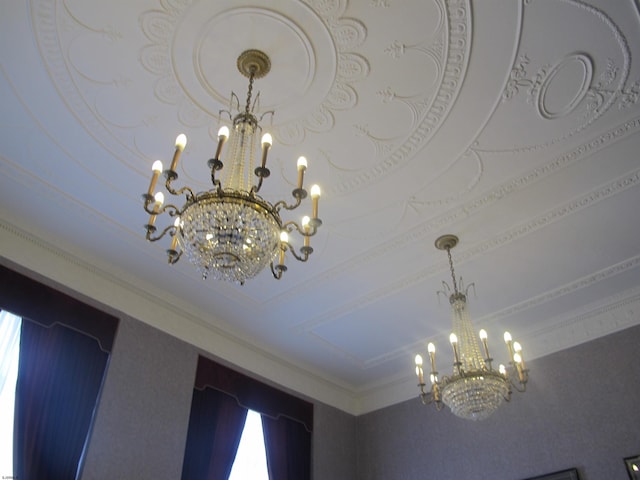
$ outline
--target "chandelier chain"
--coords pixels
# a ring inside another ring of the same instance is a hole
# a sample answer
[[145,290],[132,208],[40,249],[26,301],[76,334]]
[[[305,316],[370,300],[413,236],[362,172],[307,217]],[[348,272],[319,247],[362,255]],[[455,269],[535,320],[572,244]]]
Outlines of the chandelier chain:
[[256,71],[256,67],[255,66],[251,66],[250,70],[249,83],[246,103],[245,110],[245,114],[249,114],[253,87],[254,79]]
[[446,249],[452,278],[454,293],[457,296],[459,292],[455,275],[452,258],[451,251],[451,247],[447,245]]

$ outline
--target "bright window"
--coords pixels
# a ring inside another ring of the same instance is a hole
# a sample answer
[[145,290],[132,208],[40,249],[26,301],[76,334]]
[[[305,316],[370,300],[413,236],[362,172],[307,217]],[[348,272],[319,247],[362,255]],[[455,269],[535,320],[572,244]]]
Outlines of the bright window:
[[0,311],[0,477],[5,478],[13,478],[13,433],[15,396],[18,368],[21,318],[5,311]]
[[248,410],[244,428],[229,479],[230,480],[269,480],[261,418],[259,413],[251,410]]

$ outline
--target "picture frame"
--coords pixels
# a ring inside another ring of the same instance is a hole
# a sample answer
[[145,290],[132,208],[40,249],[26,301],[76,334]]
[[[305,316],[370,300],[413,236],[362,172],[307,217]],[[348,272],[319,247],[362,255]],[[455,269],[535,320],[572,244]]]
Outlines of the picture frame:
[[626,469],[630,480],[640,480],[640,455],[635,455],[635,456],[624,458]]
[[570,469],[564,470],[551,473],[539,476],[528,478],[524,480],[580,480],[579,474],[577,468],[572,468]]

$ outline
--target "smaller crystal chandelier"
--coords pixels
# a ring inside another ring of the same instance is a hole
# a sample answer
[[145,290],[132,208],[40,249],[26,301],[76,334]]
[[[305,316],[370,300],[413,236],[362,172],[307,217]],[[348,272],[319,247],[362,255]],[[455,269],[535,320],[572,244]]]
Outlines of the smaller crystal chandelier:
[[[303,183],[307,162],[304,156],[297,161],[297,187],[292,191],[293,203],[288,205],[284,200],[272,204],[258,195],[265,179],[271,174],[266,165],[267,155],[272,143],[271,135],[266,133],[262,136],[260,162],[256,162],[258,137],[262,129],[254,111],[259,99],[259,93],[251,103],[254,79],[263,77],[269,72],[271,64],[269,57],[259,50],[247,50],[238,57],[237,68],[249,81],[246,105],[243,111],[234,93],[230,110],[225,112],[229,115],[230,125],[221,127],[218,133],[218,143],[214,158],[208,161],[212,189],[196,193],[186,186],[176,190],[172,184],[178,177],[176,170],[179,158],[186,145],[186,135],[177,136],[175,152],[169,169],[164,171],[166,192],[175,196],[186,196],[182,207],[170,204],[164,205],[164,192],[153,193],[163,167],[159,160],[153,164],[151,182],[147,193],[143,195],[145,210],[150,216],[146,229],[146,240],[155,242],[167,235],[171,237],[171,244],[167,252],[169,264],[175,264],[184,252],[205,279],[210,276],[217,279],[244,284],[245,280],[254,277],[269,264],[274,278],[279,279],[286,270],[285,254],[288,250],[296,260],[306,262],[313,251],[309,241],[323,222],[318,217],[318,204],[320,189],[316,184],[311,187],[310,194],[312,202],[311,217],[304,216],[300,224],[293,221],[283,222],[280,213],[282,209],[295,210],[308,195]],[[156,218],[165,212],[174,220],[157,235]],[[296,230],[303,238],[303,244],[298,251],[289,243],[289,235]],[[223,160],[220,154],[228,140],[229,145]],[[219,179],[217,174],[226,166],[224,172]],[[264,112],[260,119],[269,114],[274,112]]]
[[[503,364],[495,371],[488,347],[487,332],[483,329],[479,331],[480,344],[475,336],[467,306],[467,295],[470,285],[465,289],[460,278],[460,291],[456,280],[451,253],[451,249],[455,247],[459,240],[455,235],[445,235],[438,238],[435,243],[436,248],[447,251],[452,281],[452,288],[444,281],[445,291],[437,292],[444,294],[450,293],[449,300],[452,308],[453,328],[450,338],[454,356],[453,372],[451,376],[438,377],[435,359],[435,345],[429,342],[427,349],[429,355],[431,371],[430,375],[431,387],[430,393],[425,391],[422,355],[415,356],[416,373],[419,381],[420,397],[424,404],[434,403],[438,411],[443,405],[447,405],[456,416],[467,419],[480,420],[487,418],[499,407],[503,400],[509,402],[513,387],[520,392],[525,392],[528,374],[523,358],[520,343],[514,342],[508,332],[503,333],[510,360],[508,370]],[[480,342],[484,355],[481,354]]]

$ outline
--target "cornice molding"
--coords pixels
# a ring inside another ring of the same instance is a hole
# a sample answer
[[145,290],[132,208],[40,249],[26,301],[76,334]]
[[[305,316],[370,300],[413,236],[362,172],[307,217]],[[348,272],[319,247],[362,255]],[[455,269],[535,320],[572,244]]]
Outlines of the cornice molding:
[[204,320],[205,314],[197,315],[178,308],[170,298],[155,295],[147,291],[137,282],[113,275],[3,220],[0,224],[0,257],[46,278],[70,290],[93,300],[104,308],[108,308],[149,325],[266,379],[309,397],[353,414],[356,410],[356,403],[352,388],[344,383],[308,368],[304,368],[267,350],[218,328]]

